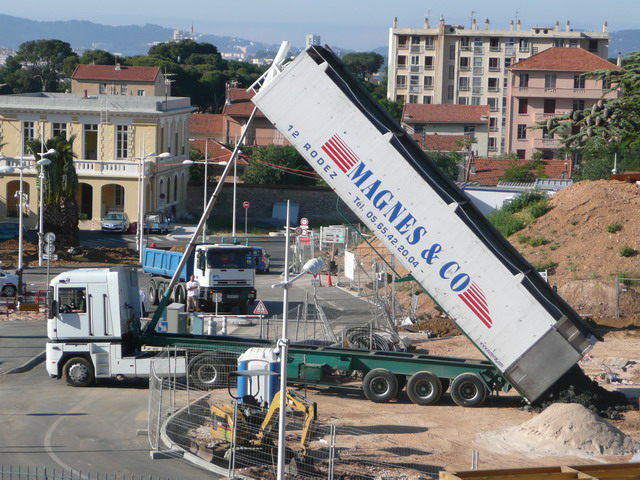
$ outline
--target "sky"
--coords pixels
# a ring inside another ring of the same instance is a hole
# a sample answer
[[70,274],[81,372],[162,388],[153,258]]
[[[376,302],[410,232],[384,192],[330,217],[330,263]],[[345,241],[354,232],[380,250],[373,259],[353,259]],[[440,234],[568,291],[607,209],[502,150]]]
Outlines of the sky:
[[434,0],[430,1],[404,0],[242,0],[233,2],[217,0],[186,0],[179,2],[164,0],[110,0],[106,2],[95,2],[84,0],[30,0],[28,10],[22,2],[10,2],[4,0],[0,13],[35,20],[85,20],[108,25],[143,25],[148,23],[187,31],[193,27],[196,33],[238,37],[270,44],[279,44],[285,39],[295,46],[304,46],[305,34],[319,34],[323,44],[359,51],[365,51],[388,45],[388,30],[397,16],[399,28],[422,28],[424,18],[429,17],[431,25],[435,25],[442,14],[447,24],[470,26],[472,15],[482,28],[485,18],[489,18],[492,29],[508,29],[510,20],[521,19],[523,30],[535,26],[552,26],[559,20],[562,29],[568,19],[575,30],[602,31],[603,22],[608,21],[609,32],[640,27],[640,6],[638,0],[614,0],[610,3],[602,0],[540,0],[536,1],[502,0]]

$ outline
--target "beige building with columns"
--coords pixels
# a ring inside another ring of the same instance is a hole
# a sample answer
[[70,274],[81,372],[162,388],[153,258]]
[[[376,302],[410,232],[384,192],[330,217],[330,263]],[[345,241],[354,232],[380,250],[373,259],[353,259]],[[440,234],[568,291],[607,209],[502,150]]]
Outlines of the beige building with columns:
[[[99,230],[101,219],[107,211],[125,211],[132,222],[137,221],[140,209],[140,190],[144,195],[145,211],[166,210],[178,216],[183,210],[188,178],[188,166],[181,164],[189,155],[189,115],[194,110],[188,97],[85,95],[41,92],[37,93],[0,96],[0,135],[4,144],[0,150],[0,165],[17,167],[12,174],[4,174],[0,180],[0,220],[18,218],[20,181],[20,170],[23,177],[23,205],[24,225],[28,228],[36,226],[38,219],[38,194],[35,162],[37,158],[27,151],[26,145],[30,140],[49,139],[55,136],[76,137],[73,146],[76,157],[75,164],[79,182],[77,197],[81,219],[78,226],[84,230]],[[151,152],[172,154],[167,158],[148,158]]]

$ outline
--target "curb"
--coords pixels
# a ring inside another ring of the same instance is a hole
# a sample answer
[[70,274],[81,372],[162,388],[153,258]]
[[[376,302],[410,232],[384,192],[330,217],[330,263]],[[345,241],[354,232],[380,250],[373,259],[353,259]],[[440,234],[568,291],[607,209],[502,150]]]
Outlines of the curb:
[[0,375],[5,375],[9,374],[22,373],[30,370],[45,360],[46,352],[44,351],[39,354],[26,362],[22,365],[11,369],[3,373],[0,373]]

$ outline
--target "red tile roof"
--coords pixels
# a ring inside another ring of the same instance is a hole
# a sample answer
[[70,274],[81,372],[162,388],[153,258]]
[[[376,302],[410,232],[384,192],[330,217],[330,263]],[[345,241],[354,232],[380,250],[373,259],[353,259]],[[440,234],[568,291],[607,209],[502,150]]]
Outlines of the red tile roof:
[[424,123],[484,123],[488,122],[489,114],[490,110],[488,105],[468,105],[446,104],[418,104],[408,103],[403,106],[402,122],[407,124]]
[[[470,170],[468,181],[477,181],[483,186],[494,186],[498,184],[502,175],[506,169],[514,165],[524,165],[529,160],[521,159],[476,158],[473,158],[473,165],[475,168]],[[543,171],[547,178],[554,179],[563,179],[562,174],[567,168],[565,160],[546,160],[546,164]],[[470,172],[475,170],[475,174]]]
[[[195,139],[190,141],[191,145],[203,154],[207,153],[208,162],[228,162],[233,151],[231,150],[215,140],[209,139],[208,140],[202,139]],[[245,165],[248,163],[242,156],[238,156],[238,165]]]
[[189,128],[191,136],[216,136],[222,134],[223,124],[223,116],[220,114],[214,114],[196,113],[189,116]]
[[119,66],[109,65],[81,65],[77,66],[72,76],[73,80],[103,80],[135,82],[146,82],[153,83],[161,72],[160,67]]
[[553,47],[511,65],[511,70],[532,70],[555,71],[584,72],[588,72],[601,69],[608,69],[619,70],[620,67],[597,55],[581,48]]
[[[225,115],[245,117],[251,116],[250,115],[253,110],[254,106],[250,99],[254,96],[254,92],[248,92],[244,89],[240,88],[229,88],[227,92],[227,98],[221,114]],[[255,113],[257,117],[265,117],[259,110]]]
[[432,151],[443,152],[460,151],[465,137],[464,135],[449,135],[429,134],[425,135],[421,134],[412,134],[411,136],[423,150]]

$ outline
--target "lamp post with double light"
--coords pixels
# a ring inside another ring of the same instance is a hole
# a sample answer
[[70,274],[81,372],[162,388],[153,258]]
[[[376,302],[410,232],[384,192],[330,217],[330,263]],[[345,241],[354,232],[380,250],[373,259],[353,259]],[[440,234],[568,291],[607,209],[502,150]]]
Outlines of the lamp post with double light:
[[153,152],[141,157],[133,157],[140,162],[140,173],[138,181],[138,225],[136,233],[137,235],[137,246],[139,253],[139,260],[141,264],[143,261],[144,231],[145,198],[144,189],[144,179],[146,175],[145,168],[145,163],[148,159],[161,158],[167,158],[172,155],[166,151],[160,154]]
[[55,149],[49,149],[46,153],[37,153],[41,158],[36,163],[40,166],[39,183],[39,205],[38,210],[39,218],[38,241],[38,265],[42,267],[44,239],[44,231],[43,227],[44,221],[44,167],[50,165],[51,161],[50,157],[55,156],[57,153]]

